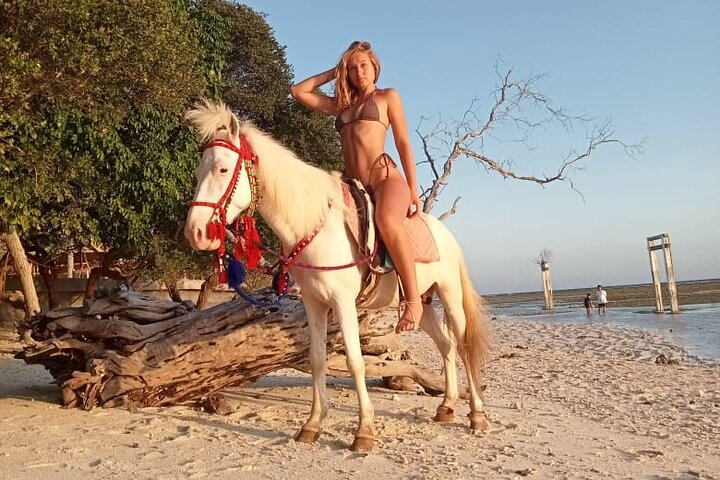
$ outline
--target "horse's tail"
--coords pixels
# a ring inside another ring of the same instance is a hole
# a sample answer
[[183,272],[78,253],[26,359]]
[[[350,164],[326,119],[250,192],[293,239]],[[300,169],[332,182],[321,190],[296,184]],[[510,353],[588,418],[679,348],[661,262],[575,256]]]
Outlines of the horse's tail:
[[467,355],[467,364],[469,368],[471,377],[478,388],[481,386],[482,370],[490,355],[490,331],[489,320],[485,301],[475,290],[470,279],[462,253],[460,253],[460,273],[462,289],[462,302],[466,320],[465,343]]

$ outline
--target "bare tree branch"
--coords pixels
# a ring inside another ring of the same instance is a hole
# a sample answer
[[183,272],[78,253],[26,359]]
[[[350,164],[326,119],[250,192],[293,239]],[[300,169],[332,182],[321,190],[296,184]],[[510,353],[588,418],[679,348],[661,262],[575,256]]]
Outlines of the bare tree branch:
[[[494,102],[486,115],[481,114],[480,99],[473,99],[459,121],[448,124],[439,115],[430,131],[422,130],[423,124],[432,119],[423,116],[415,131],[421,140],[424,159],[418,165],[427,164],[431,172],[432,182],[430,186],[420,188],[424,212],[429,213],[448,184],[455,164],[459,159],[468,158],[489,172],[496,172],[504,178],[532,182],[542,186],[553,182],[564,181],[584,200],[582,193],[576,188],[573,179],[574,174],[584,168],[584,164],[598,148],[608,145],[620,145],[626,156],[633,158],[642,153],[642,144],[628,144],[616,138],[610,119],[594,125],[592,118],[570,115],[560,108],[556,107],[548,96],[538,91],[537,85],[545,75],[534,75],[522,80],[513,80],[511,68],[502,73],[497,63],[495,67],[499,85],[493,93]],[[515,142],[529,146],[529,140],[538,129],[544,129],[555,124],[570,134],[576,127],[581,126],[588,131],[583,149],[570,147],[553,172],[548,174],[522,173],[516,170],[514,159],[499,160],[484,152],[486,139],[491,139],[502,142]],[[514,135],[511,139],[497,137],[494,130],[512,128]],[[443,219],[455,214],[459,197],[453,203],[451,209],[438,217]]]
[[547,248],[543,248],[539,253],[539,255],[535,260],[534,258],[533,263],[537,264],[542,266],[542,265],[550,263],[552,260],[553,255],[551,250]]
[[457,206],[461,197],[457,197],[448,211],[440,215],[438,218],[441,221],[443,221],[456,213],[457,209]]

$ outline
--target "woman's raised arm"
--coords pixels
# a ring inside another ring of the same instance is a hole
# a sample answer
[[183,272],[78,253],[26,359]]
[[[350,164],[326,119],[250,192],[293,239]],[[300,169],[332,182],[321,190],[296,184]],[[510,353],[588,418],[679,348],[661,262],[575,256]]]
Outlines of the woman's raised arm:
[[317,112],[329,115],[338,115],[337,107],[335,99],[317,91],[319,87],[331,81],[335,78],[335,67],[323,72],[312,76],[292,86],[291,87],[291,94],[296,101]]

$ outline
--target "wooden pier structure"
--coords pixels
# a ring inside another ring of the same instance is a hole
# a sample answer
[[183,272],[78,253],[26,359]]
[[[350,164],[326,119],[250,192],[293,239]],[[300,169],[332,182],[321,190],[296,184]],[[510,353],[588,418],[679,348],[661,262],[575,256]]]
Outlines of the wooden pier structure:
[[647,237],[647,245],[650,261],[651,271],[655,295],[656,311],[663,314],[664,310],[661,285],[655,252],[658,250],[663,250],[665,264],[667,283],[671,305],[671,313],[679,313],[679,304],[675,277],[672,260],[669,235],[665,233],[649,237]]

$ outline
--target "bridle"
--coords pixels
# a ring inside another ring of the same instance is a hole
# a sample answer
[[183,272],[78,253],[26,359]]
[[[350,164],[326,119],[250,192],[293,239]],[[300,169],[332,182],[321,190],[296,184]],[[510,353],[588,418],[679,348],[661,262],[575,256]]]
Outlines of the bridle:
[[257,208],[261,196],[255,169],[259,160],[252,150],[245,137],[240,135],[239,139],[240,147],[235,146],[231,141],[224,139],[214,139],[204,147],[204,150],[215,147],[222,147],[237,153],[238,157],[231,179],[226,190],[217,202],[197,201],[190,202],[191,208],[196,206],[213,208],[213,212],[207,226],[207,236],[209,240],[219,239],[220,244],[214,266],[219,273],[219,281],[224,284],[227,280],[227,275],[223,263],[223,258],[225,254],[225,243],[228,205],[236,188],[241,173],[244,167],[248,177],[251,198],[250,204],[242,218],[238,217],[235,222],[235,237],[239,236],[240,226],[242,222],[242,240],[236,241],[235,257],[245,257],[249,268],[256,268],[259,263],[261,255],[259,247],[260,239],[254,221],[253,215]]

